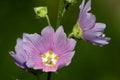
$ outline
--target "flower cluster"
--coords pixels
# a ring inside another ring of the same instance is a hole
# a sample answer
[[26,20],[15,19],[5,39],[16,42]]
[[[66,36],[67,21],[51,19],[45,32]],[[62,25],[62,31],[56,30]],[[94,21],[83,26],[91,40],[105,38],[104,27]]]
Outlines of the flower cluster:
[[[35,34],[30,34],[24,33],[22,39],[20,38],[17,39],[17,43],[15,48],[15,52],[11,51],[10,54],[14,59],[16,64],[17,65],[22,68],[27,70],[28,69],[41,70],[44,72],[55,72],[60,68],[66,66],[67,66],[70,64],[75,52],[74,50],[76,43],[76,41],[75,40],[71,38],[71,36],[77,38],[82,38],[82,39],[92,43],[93,44],[100,46],[101,46],[105,45],[109,43],[110,38],[106,37],[105,36],[103,33],[106,26],[105,24],[101,23],[96,23],[96,17],[91,13],[88,12],[91,10],[91,0],[87,0],[89,1],[85,4],[85,0],[83,0],[81,5],[80,6],[80,13],[78,18],[77,23],[73,29],[73,31],[67,39],[67,37],[62,26],[59,26],[57,30],[55,31],[52,26],[48,26],[43,29],[41,33],[42,34],[33,33]],[[41,17],[45,17],[46,17],[46,15],[48,20],[47,9],[46,7],[38,7],[40,8],[35,8],[35,11],[37,15]],[[68,0],[66,1],[72,2],[72,0]],[[49,19],[48,22],[50,25]],[[43,11],[38,11],[41,10]]]

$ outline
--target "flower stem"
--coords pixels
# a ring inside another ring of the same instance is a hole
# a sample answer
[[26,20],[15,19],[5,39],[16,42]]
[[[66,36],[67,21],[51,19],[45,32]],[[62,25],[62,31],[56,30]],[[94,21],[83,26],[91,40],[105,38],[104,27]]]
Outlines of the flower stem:
[[48,25],[52,25],[50,24],[50,20],[47,14],[46,17]]
[[64,0],[59,0],[58,9],[58,15],[57,20],[56,29],[60,24],[61,20],[63,16],[66,11],[67,9],[68,11],[69,6],[70,8],[71,3],[69,3]]
[[39,74],[36,75],[37,79],[38,80],[40,80],[40,78]]
[[68,36],[68,38],[70,38],[74,37],[74,34],[72,33],[71,32]]
[[58,14],[56,27],[57,28],[60,24],[63,14],[62,15],[64,8],[64,0],[59,0],[58,9]]
[[50,80],[51,78],[51,72],[48,72],[47,80]]

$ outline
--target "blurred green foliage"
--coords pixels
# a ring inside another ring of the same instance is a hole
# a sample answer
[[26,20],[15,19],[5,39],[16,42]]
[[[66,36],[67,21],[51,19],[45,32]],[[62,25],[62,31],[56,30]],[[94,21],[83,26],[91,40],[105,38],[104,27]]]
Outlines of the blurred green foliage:
[[[120,47],[119,43],[120,39],[120,9],[119,0],[92,0],[92,10],[91,12],[95,14],[97,18],[97,22],[101,22],[106,23],[107,27],[105,31],[106,34],[112,38],[109,45],[102,47],[93,46],[93,45],[84,41],[79,41],[77,44],[76,49],[76,53],[74,57],[70,66],[60,69],[57,74],[53,73],[52,75],[52,79],[50,80],[120,80]],[[18,37],[22,37],[23,32],[24,33],[40,33],[41,29],[48,25],[46,19],[36,19],[36,17],[33,9],[34,7],[43,6],[48,6],[48,10],[49,12],[48,14],[50,18],[52,26],[55,27],[57,18],[57,14],[58,2],[60,0],[0,0],[0,80],[36,80],[36,77],[29,73],[21,69],[14,64],[13,60],[9,54],[8,52],[12,50],[14,50],[14,48],[16,44],[16,40]],[[79,5],[81,2],[81,0],[75,0],[79,3],[71,6],[65,14],[63,18],[61,23],[64,27],[66,33],[68,34],[71,32],[74,25],[75,24],[78,17],[79,11]],[[41,80],[46,80],[46,74],[42,74],[41,76]]]

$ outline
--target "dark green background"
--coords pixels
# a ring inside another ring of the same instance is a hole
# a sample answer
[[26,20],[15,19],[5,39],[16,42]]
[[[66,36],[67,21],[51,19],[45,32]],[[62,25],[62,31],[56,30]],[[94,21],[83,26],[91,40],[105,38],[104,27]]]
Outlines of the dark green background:
[[[97,22],[101,22],[106,23],[107,27],[105,30],[105,34],[110,37],[112,38],[109,45],[102,47],[93,46],[93,45],[84,41],[79,41],[76,47],[76,53],[74,57],[70,66],[63,68],[58,71],[58,74],[53,73],[52,78],[51,80],[120,80],[120,41],[120,1],[118,0],[92,0],[92,10],[91,12],[95,14],[97,18]],[[56,25],[57,14],[58,2],[60,0],[0,0],[0,80],[18,80],[16,79],[23,80],[36,80],[36,77],[29,73],[21,69],[14,64],[13,60],[9,54],[8,52],[12,50],[14,50],[15,44],[16,46],[16,40],[18,37],[22,37],[23,32],[30,33],[36,33],[34,32],[40,33],[41,29],[43,29],[46,25],[47,27],[46,19],[36,19],[35,12],[34,14],[33,8],[39,6],[44,6],[44,5],[48,6],[50,20],[53,27]],[[68,11],[66,12],[64,16],[61,24],[64,26],[65,31],[67,34],[71,32],[72,28],[76,21],[78,16],[79,10],[79,5],[81,2],[81,0],[79,0],[77,4],[70,7]],[[41,76],[41,80],[46,80],[46,74],[42,74]]]

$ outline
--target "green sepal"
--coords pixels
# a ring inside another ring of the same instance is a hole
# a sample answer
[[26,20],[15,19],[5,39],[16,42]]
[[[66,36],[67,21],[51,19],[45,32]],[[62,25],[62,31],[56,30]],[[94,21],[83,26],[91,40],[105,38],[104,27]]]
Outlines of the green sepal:
[[81,28],[80,27],[79,23],[76,23],[74,27],[73,26],[73,30],[72,33],[69,34],[69,38],[73,37],[79,39],[80,39],[82,38],[82,34],[83,32]]

